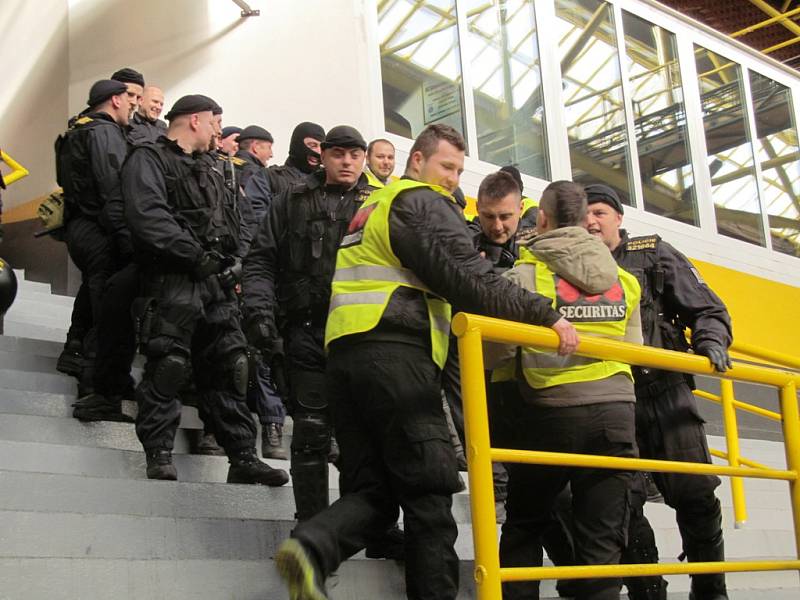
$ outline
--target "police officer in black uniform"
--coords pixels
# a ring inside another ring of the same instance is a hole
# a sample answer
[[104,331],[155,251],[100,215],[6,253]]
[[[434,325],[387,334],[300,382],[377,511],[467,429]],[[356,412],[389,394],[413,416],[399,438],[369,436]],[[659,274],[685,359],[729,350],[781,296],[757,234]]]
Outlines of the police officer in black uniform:
[[250,213],[248,225],[249,233],[248,237],[252,240],[272,200],[272,193],[266,168],[269,160],[273,155],[272,146],[274,139],[271,133],[262,127],[255,125],[249,125],[242,130],[237,140],[239,147],[233,162],[238,171],[239,183],[243,190],[250,209]]
[[[358,208],[373,189],[362,172],[366,145],[360,133],[352,127],[340,126],[332,129],[322,145],[322,161],[325,169],[306,176],[304,180],[276,196],[260,227],[244,265],[243,286],[247,336],[272,364],[273,374],[285,368],[289,389],[289,411],[294,421],[291,449],[291,471],[298,520],[306,520],[328,505],[328,455],[331,437],[330,420],[325,389],[324,333],[337,250],[349,222]],[[280,364],[285,352],[285,367]]]
[[142,83],[144,90],[137,110],[132,117],[128,133],[128,138],[133,145],[144,142],[154,142],[167,132],[167,124],[159,118],[163,105],[164,99],[163,92],[156,86],[146,86]]
[[[642,286],[641,317],[645,345],[678,351],[689,351],[684,332],[687,326],[692,330],[692,350],[697,354],[707,356],[716,370],[722,373],[731,366],[728,350],[732,340],[731,319],[722,301],[707,285],[687,258],[656,235],[631,238],[621,226],[624,209],[618,196],[610,187],[600,184],[586,186],[589,205],[587,230],[603,239],[620,266],[636,276]],[[692,393],[693,381],[688,375],[646,368],[635,368],[637,441],[642,458],[711,463],[704,427]],[[713,491],[721,483],[716,476],[653,473],[653,478],[666,503],[675,509],[685,555],[692,562],[724,560],[720,504]],[[628,555],[623,562],[658,562],[658,557],[651,529],[642,512],[645,494],[641,490],[631,514]],[[725,600],[727,596],[724,574],[692,575],[691,600]],[[632,594],[639,588],[639,598],[658,599],[666,597],[666,586],[661,578],[631,578],[625,582]]]
[[274,165],[268,168],[269,182],[269,188],[275,198],[294,183],[302,182],[307,175],[319,169],[321,159],[320,155],[321,143],[325,138],[325,131],[320,125],[310,122],[302,122],[295,127],[290,140],[289,153],[284,165]]
[[282,485],[288,481],[288,475],[259,461],[255,452],[256,428],[245,402],[247,383],[246,341],[240,327],[238,305],[233,291],[238,279],[236,255],[240,240],[240,215],[226,190],[225,181],[210,150],[215,137],[220,135],[221,108],[209,97],[191,94],[178,100],[166,117],[170,124],[167,137],[134,148],[121,174],[125,213],[134,243],[136,260],[140,264],[143,294],[134,311],[138,318],[140,346],[147,359],[142,381],[135,391],[139,410],[135,429],[147,455],[147,477],[155,479],[177,479],[171,453],[181,413],[177,396],[193,367],[194,379],[204,410],[211,417],[213,432],[229,458],[228,482]]
[[[124,228],[119,180],[119,173],[127,153],[128,145],[123,131],[135,106],[136,98],[129,95],[126,84],[111,80],[100,80],[92,86],[87,104],[89,108],[72,122],[72,127],[56,141],[57,180],[64,190],[65,206],[65,238],[70,256],[83,275],[77,299],[91,307],[91,326],[81,340],[78,333],[71,331],[68,337],[68,344],[73,338],[90,370],[97,348],[96,326],[99,320],[102,296],[108,278],[124,264],[126,255],[130,253],[126,236],[116,234]],[[83,386],[79,386],[79,396],[83,395]],[[77,305],[72,313],[81,313]]]

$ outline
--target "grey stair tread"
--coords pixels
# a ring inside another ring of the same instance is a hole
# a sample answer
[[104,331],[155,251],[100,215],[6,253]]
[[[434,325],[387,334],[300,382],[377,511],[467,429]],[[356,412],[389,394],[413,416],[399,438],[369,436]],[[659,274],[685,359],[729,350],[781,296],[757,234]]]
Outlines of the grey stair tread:
[[75,297],[66,295],[56,294],[40,291],[35,291],[32,289],[21,289],[18,294],[16,301],[25,303],[30,302],[39,302],[56,306],[67,307],[71,309],[75,301]]
[[28,390],[49,393],[70,394],[75,395],[77,391],[77,384],[74,378],[54,371],[49,373],[39,372],[28,372],[4,368],[0,368],[0,386],[5,389]]
[[38,355],[0,349],[0,368],[4,369],[15,370],[26,372],[31,371],[35,372],[56,373],[57,357]]
[[57,357],[63,348],[63,340],[61,343],[52,341],[13,336],[11,335],[0,335],[0,350],[18,352],[24,354],[35,354],[44,356]]
[[26,322],[18,322],[10,319],[6,319],[3,326],[3,330],[6,335],[63,343],[66,337],[68,327],[66,325],[62,327],[52,327]]

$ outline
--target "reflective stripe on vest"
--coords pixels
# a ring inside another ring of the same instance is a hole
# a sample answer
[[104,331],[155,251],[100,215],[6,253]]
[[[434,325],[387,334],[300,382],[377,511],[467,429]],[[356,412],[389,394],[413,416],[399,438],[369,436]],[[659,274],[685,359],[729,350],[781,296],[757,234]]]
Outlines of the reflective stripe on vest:
[[[589,295],[555,274],[526,248],[521,247],[519,264],[531,264],[535,269],[536,292],[552,299],[552,306],[572,323],[579,332],[599,337],[620,340],[624,338],[630,316],[639,303],[641,292],[638,282],[634,276],[618,267],[618,280],[611,289],[601,294]],[[521,365],[526,381],[532,388],[539,389],[565,384],[600,380],[622,372],[633,380],[630,366],[622,362],[596,359],[571,355],[561,356],[555,353],[542,351],[529,347],[523,347],[521,354]]]
[[405,179],[400,179],[373,192],[355,215],[337,254],[336,269],[332,283],[332,293],[325,335],[326,349],[332,341],[345,336],[369,331],[377,326],[395,290],[401,286],[416,289],[424,293],[431,329],[432,359],[442,369],[447,356],[451,315],[451,307],[446,301],[434,295],[412,271],[404,267],[392,251],[389,236],[389,216],[392,203],[398,194],[408,189],[428,187],[454,201],[449,193],[441,187]]
[[531,209],[538,210],[539,202],[527,197],[522,197],[522,205],[521,216],[523,216]]

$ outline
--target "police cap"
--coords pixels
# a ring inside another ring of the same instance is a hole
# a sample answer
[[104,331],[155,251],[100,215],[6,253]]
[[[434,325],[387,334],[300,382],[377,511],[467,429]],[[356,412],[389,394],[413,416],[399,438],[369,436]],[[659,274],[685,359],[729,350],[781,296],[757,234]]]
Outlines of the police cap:
[[169,121],[179,116],[203,112],[210,111],[215,115],[222,114],[222,108],[212,99],[204,95],[196,94],[184,96],[177,100],[165,117]]
[[224,139],[230,136],[238,133],[239,135],[242,131],[242,128],[235,126],[227,126],[223,128],[221,134],[221,139]]
[[145,86],[145,81],[143,75],[134,69],[125,67],[112,74],[111,79],[120,82],[137,84],[143,87]]
[[256,125],[250,125],[242,129],[239,137],[237,141],[240,142],[250,139],[267,141],[270,142],[274,142],[273,135],[265,129]]
[[587,197],[587,204],[591,204],[599,202],[605,203],[613,208],[620,214],[624,214],[624,210],[623,205],[617,193],[609,186],[602,184],[591,184],[584,187]]
[[128,92],[126,84],[115,80],[99,80],[92,85],[87,102],[88,107],[95,107],[114,96]]
[[325,138],[321,143],[321,149],[327,149],[335,147],[350,148],[358,147],[366,152],[367,145],[364,139],[358,131],[352,127],[344,125],[340,125],[333,128],[328,132]]

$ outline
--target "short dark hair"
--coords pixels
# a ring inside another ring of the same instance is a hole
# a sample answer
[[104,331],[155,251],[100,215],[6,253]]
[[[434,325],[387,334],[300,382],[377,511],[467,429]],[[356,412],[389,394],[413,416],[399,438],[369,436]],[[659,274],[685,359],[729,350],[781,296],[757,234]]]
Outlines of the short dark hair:
[[394,144],[390,141],[386,139],[382,138],[378,138],[371,141],[369,143],[366,151],[369,156],[372,152],[373,148],[376,143],[386,143],[390,145],[394,150]]
[[463,136],[455,129],[449,125],[441,124],[432,124],[425,128],[416,138],[409,153],[409,157],[406,166],[407,170],[410,163],[411,157],[415,152],[420,151],[426,160],[435,153],[441,140],[446,141],[461,151],[466,151],[466,145]]
[[587,195],[582,185],[566,180],[559,180],[549,184],[543,192],[539,207],[555,225],[556,228],[580,225],[587,213]]
[[515,193],[521,199],[521,193],[518,185],[512,175],[505,171],[500,170],[485,177],[479,187],[477,200],[479,202],[495,202],[501,200],[510,194]]

